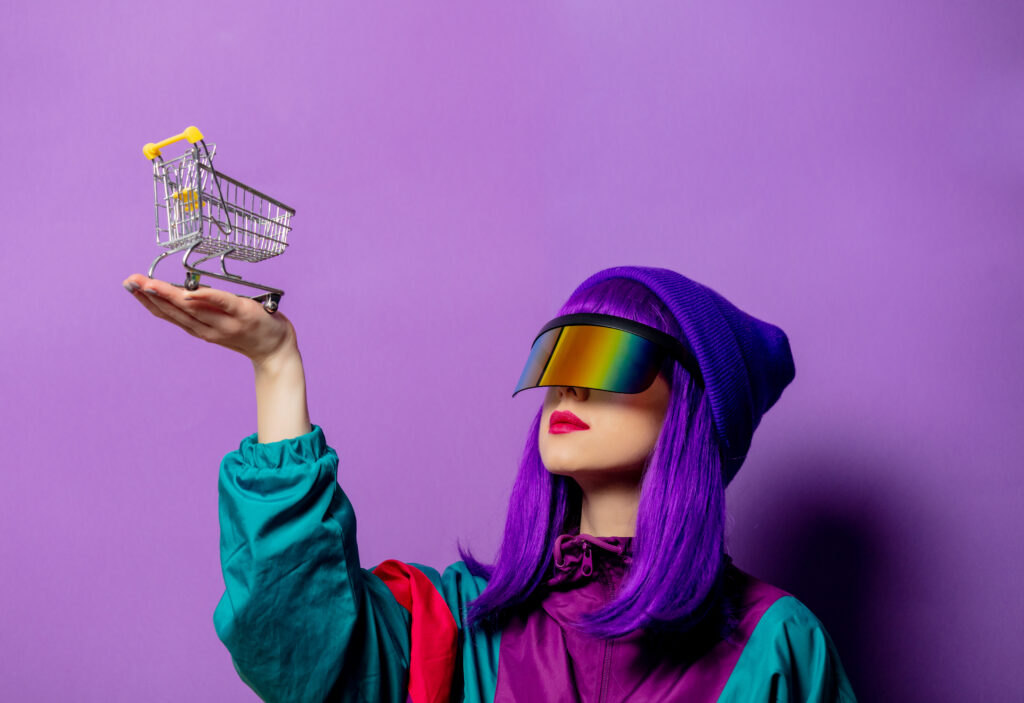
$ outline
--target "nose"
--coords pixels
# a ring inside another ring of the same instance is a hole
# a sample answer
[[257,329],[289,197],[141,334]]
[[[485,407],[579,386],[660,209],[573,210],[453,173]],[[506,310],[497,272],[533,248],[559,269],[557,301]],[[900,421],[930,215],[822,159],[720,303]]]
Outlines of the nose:
[[571,394],[579,400],[586,400],[589,396],[590,392],[588,388],[557,386],[559,399]]

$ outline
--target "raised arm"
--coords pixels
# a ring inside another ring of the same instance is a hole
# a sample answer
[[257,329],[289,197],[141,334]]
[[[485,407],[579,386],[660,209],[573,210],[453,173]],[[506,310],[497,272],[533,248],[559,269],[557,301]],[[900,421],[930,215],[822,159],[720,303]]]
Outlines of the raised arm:
[[306,384],[294,328],[281,312],[269,316],[256,301],[206,287],[191,292],[135,273],[123,285],[155,316],[177,325],[193,336],[245,355],[253,364],[257,399],[257,432],[245,438],[221,463],[219,478],[220,547],[225,591],[214,612],[214,625],[242,679],[266,701],[405,701],[408,680],[410,616],[379,578],[360,568],[353,508],[337,483],[338,455],[328,446],[321,427],[310,424],[306,400]]

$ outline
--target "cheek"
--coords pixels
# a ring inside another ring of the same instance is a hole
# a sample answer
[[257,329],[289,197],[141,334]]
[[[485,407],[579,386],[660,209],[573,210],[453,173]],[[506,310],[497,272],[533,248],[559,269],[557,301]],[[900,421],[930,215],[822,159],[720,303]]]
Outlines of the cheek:
[[608,436],[608,450],[627,454],[631,456],[646,456],[653,448],[660,433],[661,425],[656,416],[644,413],[635,413],[621,418],[610,425]]
[[620,453],[625,453],[634,458],[648,455],[653,449],[661,432],[665,416],[665,408],[660,399],[637,396],[622,404],[609,409],[613,412],[608,412],[609,451],[613,451],[613,446],[617,446]]

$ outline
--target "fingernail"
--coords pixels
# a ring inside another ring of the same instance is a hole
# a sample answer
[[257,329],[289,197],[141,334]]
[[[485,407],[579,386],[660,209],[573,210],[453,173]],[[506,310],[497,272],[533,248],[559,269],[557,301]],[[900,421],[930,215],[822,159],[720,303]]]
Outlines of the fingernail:
[[159,292],[157,290],[153,289],[144,289],[145,292],[152,295],[159,296],[160,296]]
[[138,284],[133,281],[130,281],[124,284],[123,284],[125,289],[129,291],[129,292],[133,292],[137,291],[140,287]]

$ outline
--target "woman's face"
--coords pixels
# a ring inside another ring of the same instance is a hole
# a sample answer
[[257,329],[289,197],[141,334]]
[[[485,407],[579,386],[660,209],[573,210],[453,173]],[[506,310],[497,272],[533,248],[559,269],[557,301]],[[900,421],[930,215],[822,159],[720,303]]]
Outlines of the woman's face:
[[[660,433],[670,398],[670,388],[664,376],[659,373],[652,385],[642,393],[626,394],[572,387],[548,387],[544,403],[538,441],[542,461],[549,472],[569,476],[581,476],[599,472],[603,474],[635,474],[638,480],[645,461],[652,451]],[[586,425],[588,429],[575,428],[573,416]]]

